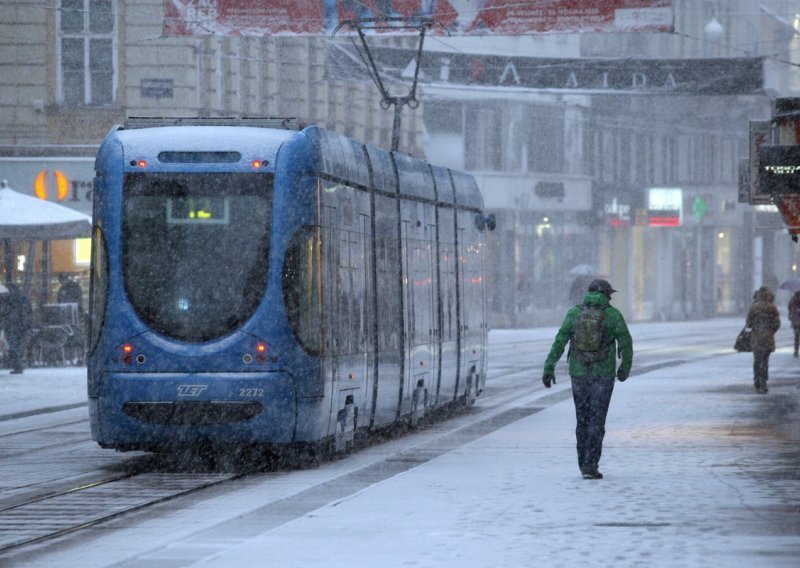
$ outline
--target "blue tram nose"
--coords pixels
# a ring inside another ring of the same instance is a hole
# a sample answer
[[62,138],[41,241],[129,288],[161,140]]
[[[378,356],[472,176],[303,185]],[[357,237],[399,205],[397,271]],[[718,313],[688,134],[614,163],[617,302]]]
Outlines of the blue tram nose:
[[102,427],[98,433],[98,440],[103,446],[132,448],[165,445],[177,442],[186,443],[209,438],[223,442],[263,443],[268,444],[289,443],[293,441],[297,411],[294,380],[287,372],[262,372],[152,373],[108,373],[102,385],[96,408]]

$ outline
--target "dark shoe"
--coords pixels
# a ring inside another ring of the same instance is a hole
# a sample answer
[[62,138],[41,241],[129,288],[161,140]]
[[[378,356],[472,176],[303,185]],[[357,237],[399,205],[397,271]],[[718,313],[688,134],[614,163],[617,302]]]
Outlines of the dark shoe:
[[24,372],[20,369],[15,369],[11,371],[10,374],[21,374]]
[[599,470],[593,469],[595,470],[586,470],[582,471],[582,477],[585,479],[592,479],[590,480],[599,479],[603,479],[603,474],[598,471]]
[[794,353],[794,357],[797,358],[798,358],[799,354],[798,355],[798,351],[795,351]]

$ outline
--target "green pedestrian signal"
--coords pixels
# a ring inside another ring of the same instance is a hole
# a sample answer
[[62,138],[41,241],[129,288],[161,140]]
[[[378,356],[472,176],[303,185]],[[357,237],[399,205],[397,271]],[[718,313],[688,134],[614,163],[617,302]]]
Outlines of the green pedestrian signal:
[[708,210],[708,204],[706,199],[703,195],[699,195],[694,198],[693,205],[693,211],[695,218],[698,222],[704,219]]

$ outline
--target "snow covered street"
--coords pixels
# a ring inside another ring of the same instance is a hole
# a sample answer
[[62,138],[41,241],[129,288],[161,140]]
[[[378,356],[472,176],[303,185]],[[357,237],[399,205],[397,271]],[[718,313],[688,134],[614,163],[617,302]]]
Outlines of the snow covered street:
[[[695,345],[686,340],[696,332],[714,339],[734,337],[739,320],[632,325],[640,353],[649,352],[651,365],[638,368],[625,384],[617,383],[608,419],[600,482],[581,479],[575,458],[574,413],[563,365],[554,389],[545,391],[536,375],[534,388],[496,410],[495,419],[513,415],[488,433],[448,448],[442,439],[415,442],[419,459],[410,459],[408,446],[392,457],[399,440],[383,443],[293,476],[269,474],[251,476],[239,486],[156,509],[144,515],[88,529],[34,553],[0,559],[5,566],[339,566],[488,568],[498,566],[725,566],[768,567],[795,566],[800,555],[800,447],[798,441],[800,370],[788,346],[789,330],[779,332],[779,350],[771,358],[769,395],[757,395],[751,385],[752,357],[723,347],[690,354]],[[31,369],[20,377],[0,376],[9,414],[22,414],[36,407],[81,404],[81,369]],[[325,473],[337,468],[358,471],[377,453],[389,456],[386,463],[410,462],[366,484],[340,488],[336,498],[315,506],[310,492],[320,488]],[[490,336],[493,353],[499,352],[499,342],[515,338],[541,345],[549,343],[553,328],[496,332]],[[510,380],[528,381],[529,371]],[[494,357],[491,366],[505,363]]]

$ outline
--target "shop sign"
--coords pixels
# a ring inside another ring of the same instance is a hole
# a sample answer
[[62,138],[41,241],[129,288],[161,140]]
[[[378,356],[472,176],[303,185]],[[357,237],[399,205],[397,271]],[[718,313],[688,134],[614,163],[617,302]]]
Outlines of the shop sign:
[[630,214],[631,208],[629,204],[620,203],[617,198],[613,198],[611,203],[606,203],[604,207],[604,211],[606,218],[608,224],[614,227],[626,226],[630,225],[631,218]]
[[172,98],[174,91],[174,84],[172,79],[154,79],[142,78],[140,84],[141,97],[152,98]]
[[765,194],[771,197],[780,194],[800,194],[800,145],[762,145],[759,150],[759,168],[758,172],[760,189]]
[[751,188],[749,201],[751,205],[762,205],[771,203],[771,198],[768,190],[762,186],[759,168],[759,156],[761,147],[769,143],[771,139],[771,122],[766,120],[751,120],[749,124],[749,144],[750,178]]
[[58,201],[62,201],[67,198],[70,193],[70,181],[66,174],[60,170],[42,170],[36,176],[34,183],[34,195],[40,199],[45,200],[51,197]]
[[0,157],[0,168],[3,172],[3,178],[8,180],[10,186],[21,193],[63,205],[88,215],[92,215],[92,198],[94,173],[94,158],[86,157],[40,156],[27,156],[23,157]]
[[675,227],[682,226],[683,208],[683,194],[681,188],[648,188],[648,226]]
[[[420,63],[419,81],[424,84],[443,84],[589,93],[654,94],[661,96],[757,94],[763,92],[763,59],[755,57],[688,59],[601,58],[542,58],[519,56],[514,57],[430,51],[426,51]],[[413,50],[390,47],[374,47],[371,53],[383,76],[401,80],[405,79],[410,62],[416,63],[417,54]],[[344,75],[354,77],[368,77],[355,49],[343,45],[326,53],[329,76],[340,78]]]
[[750,203],[751,195],[750,164],[748,158],[742,158],[739,163],[738,192],[738,202],[748,204]]

